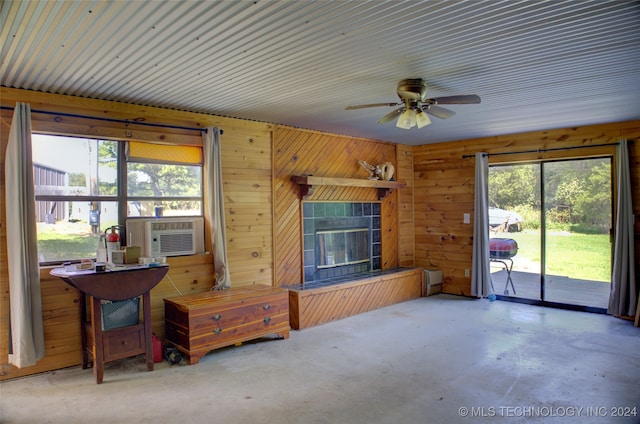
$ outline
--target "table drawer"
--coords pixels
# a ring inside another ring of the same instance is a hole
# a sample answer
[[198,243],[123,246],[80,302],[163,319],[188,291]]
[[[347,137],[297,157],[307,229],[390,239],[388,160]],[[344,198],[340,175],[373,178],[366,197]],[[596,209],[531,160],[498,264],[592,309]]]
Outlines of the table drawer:
[[105,361],[109,361],[145,353],[145,342],[143,325],[136,325],[134,326],[120,328],[116,331],[107,331],[103,333],[103,350]]

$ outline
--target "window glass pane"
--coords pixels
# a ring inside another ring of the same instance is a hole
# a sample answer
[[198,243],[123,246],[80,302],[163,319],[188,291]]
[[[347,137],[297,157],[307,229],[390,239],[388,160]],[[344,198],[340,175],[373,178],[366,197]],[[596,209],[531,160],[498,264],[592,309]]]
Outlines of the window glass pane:
[[147,197],[151,198],[176,197],[200,197],[202,193],[201,189],[202,183],[201,166],[172,165],[168,164],[127,163],[128,197]]
[[88,258],[95,258],[100,233],[112,225],[117,225],[117,202],[93,202],[68,200],[53,202],[36,201],[37,231],[39,262],[49,262]]
[[155,199],[153,200],[142,200],[128,201],[128,217],[153,217],[166,216],[170,217],[175,216],[202,216],[202,200],[169,200]]
[[34,165],[34,182],[36,195],[86,196],[91,195],[117,195],[117,142],[112,141],[33,134],[32,139],[32,157]]
[[128,216],[132,217],[169,216],[202,216],[202,166],[166,164],[136,163],[129,162],[127,166],[128,198]]

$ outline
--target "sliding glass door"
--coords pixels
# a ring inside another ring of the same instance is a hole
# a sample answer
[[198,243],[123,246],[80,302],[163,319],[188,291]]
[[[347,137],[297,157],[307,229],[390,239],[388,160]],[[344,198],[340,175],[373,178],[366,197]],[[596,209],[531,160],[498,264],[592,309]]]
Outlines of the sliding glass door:
[[541,301],[541,286],[542,266],[541,241],[541,169],[539,164],[519,164],[521,165],[491,166],[489,172],[489,198],[490,248],[492,283],[495,294],[532,301]]
[[602,312],[606,309],[610,290],[612,209],[611,158],[595,158],[575,160],[492,166],[489,173],[490,235],[493,247],[491,254],[492,282],[496,293],[506,300],[516,299],[530,303],[549,304]]

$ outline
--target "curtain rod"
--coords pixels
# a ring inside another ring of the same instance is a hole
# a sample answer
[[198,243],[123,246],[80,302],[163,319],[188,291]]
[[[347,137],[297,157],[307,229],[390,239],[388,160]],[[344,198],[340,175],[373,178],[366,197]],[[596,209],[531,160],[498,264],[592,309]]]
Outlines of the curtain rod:
[[[177,129],[207,132],[207,128],[196,128],[172,125],[150,123],[112,118],[99,117],[76,114],[36,110],[31,110],[32,113],[38,113],[43,114],[63,116],[76,118],[89,119],[110,122],[123,123],[127,125],[138,125],[155,127]],[[14,107],[5,106],[1,106],[0,109],[9,110],[14,110]],[[220,134],[223,134],[223,130],[220,130]]]
[[[532,153],[542,153],[551,151],[570,150],[576,149],[597,147],[612,146],[619,145],[619,143],[612,143],[608,144],[597,144],[586,146],[576,146],[556,148],[541,149],[524,151],[505,152],[489,154],[490,153],[485,153],[482,155],[491,156],[496,156],[517,154]],[[475,154],[469,154],[461,156],[463,159],[475,157]]]

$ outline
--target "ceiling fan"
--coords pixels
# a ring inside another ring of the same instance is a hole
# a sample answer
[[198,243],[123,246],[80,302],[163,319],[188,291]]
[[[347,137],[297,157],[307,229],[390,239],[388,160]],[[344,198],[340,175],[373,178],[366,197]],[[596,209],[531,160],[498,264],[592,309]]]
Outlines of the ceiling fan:
[[390,106],[401,106],[379,119],[376,123],[386,123],[398,118],[396,126],[405,129],[409,129],[415,126],[421,128],[432,123],[427,114],[443,119],[449,118],[455,115],[454,111],[438,106],[438,104],[478,104],[482,101],[478,95],[460,95],[430,98],[426,98],[427,90],[426,81],[420,78],[416,79],[404,79],[399,82],[397,88],[397,93],[400,99],[399,103],[380,103],[348,106],[344,109],[349,110],[373,107]]

